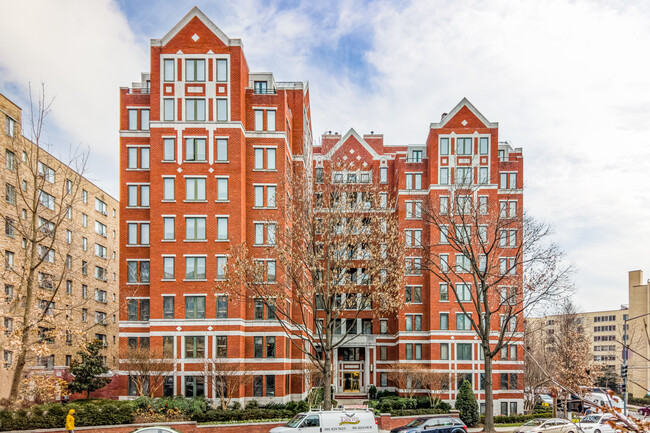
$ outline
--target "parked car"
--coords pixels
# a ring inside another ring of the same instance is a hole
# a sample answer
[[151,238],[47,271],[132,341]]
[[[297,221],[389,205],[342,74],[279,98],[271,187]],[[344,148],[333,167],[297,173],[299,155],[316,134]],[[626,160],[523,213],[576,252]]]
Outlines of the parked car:
[[540,394],[536,396],[536,400],[535,403],[545,407],[552,407],[553,405],[553,399],[550,395],[546,394]]
[[367,409],[361,410],[337,410],[327,411],[313,410],[295,415],[287,424],[271,429],[269,433],[324,433],[328,432],[357,433],[378,433],[378,428],[376,419],[373,413]]
[[643,416],[650,416],[650,406],[645,406],[638,409],[638,413]]
[[607,422],[614,417],[610,414],[601,414],[594,414],[588,415],[582,418],[577,424],[579,428],[585,432],[594,433],[614,433],[616,430]]
[[566,419],[554,418],[537,418],[539,419],[534,419],[515,429],[514,428],[514,433],[577,433],[577,429],[576,425]]
[[447,415],[442,416],[433,416],[417,418],[404,426],[398,427],[391,430],[391,433],[420,433],[424,432],[447,433],[467,433],[467,426],[458,418]]

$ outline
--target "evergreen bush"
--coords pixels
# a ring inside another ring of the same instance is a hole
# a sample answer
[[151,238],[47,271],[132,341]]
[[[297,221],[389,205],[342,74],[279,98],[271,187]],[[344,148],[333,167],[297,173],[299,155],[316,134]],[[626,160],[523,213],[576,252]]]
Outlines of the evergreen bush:
[[455,404],[455,408],[459,410],[461,419],[468,427],[472,427],[478,424],[479,420],[479,406],[469,381],[464,380],[459,390]]

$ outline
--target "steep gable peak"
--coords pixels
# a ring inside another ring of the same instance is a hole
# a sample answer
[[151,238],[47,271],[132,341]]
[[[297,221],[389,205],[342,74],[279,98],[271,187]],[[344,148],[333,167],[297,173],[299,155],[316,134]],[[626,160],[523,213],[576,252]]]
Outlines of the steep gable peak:
[[152,39],[151,44],[153,46],[164,46],[186,26],[192,19],[197,18],[216,36],[227,46],[242,46],[242,43],[240,39],[231,39],[208,18],[199,8],[195,6],[161,39]]
[[464,108],[467,108],[485,127],[490,128],[498,128],[498,122],[491,122],[481,113],[476,108],[465,96],[449,113],[443,115],[443,117],[440,122],[432,122],[430,125],[430,129],[438,129],[443,127],[457,114]]

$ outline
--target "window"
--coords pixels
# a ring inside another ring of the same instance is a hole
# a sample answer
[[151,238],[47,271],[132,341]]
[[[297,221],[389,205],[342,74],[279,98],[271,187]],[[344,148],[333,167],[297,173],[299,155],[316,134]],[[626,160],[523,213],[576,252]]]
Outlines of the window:
[[388,346],[379,346],[379,359],[383,361],[384,361],[388,359]]
[[422,189],[422,174],[420,173],[407,173],[406,176],[406,189],[409,190],[415,189],[417,190]]
[[206,240],[206,217],[186,217],[186,240]]
[[173,257],[163,257],[163,279],[169,280],[173,280],[175,277],[175,264],[174,262],[175,258]]
[[221,139],[221,138],[216,140],[216,147],[217,145],[216,154],[216,161],[219,162],[226,162],[228,159],[228,147],[227,143],[228,143],[227,139]]
[[101,200],[97,198],[96,198],[95,202],[95,206],[96,210],[104,215],[107,215],[107,207],[106,203]]
[[205,358],[205,336],[185,336],[185,358]]
[[173,319],[175,315],[175,297],[173,296],[163,296],[163,318],[166,319]]
[[263,356],[263,337],[254,337],[254,358],[262,358]]
[[163,180],[163,201],[175,201],[175,177],[164,177]]
[[275,337],[273,336],[267,336],[266,339],[266,357],[269,358],[274,358],[275,356]]
[[164,121],[174,121],[175,119],[175,114],[174,99],[172,98],[165,98],[164,101]]
[[405,232],[405,241],[407,247],[412,247],[417,248],[422,247],[422,229],[406,229]]
[[15,154],[12,152],[6,149],[5,154],[5,162],[6,168],[12,171],[16,170],[15,169]]
[[[39,189],[39,202],[45,207],[51,210],[54,210],[55,204],[55,198],[51,195]],[[7,201],[11,204],[15,204],[15,188],[11,185],[7,183]]]
[[175,238],[175,218],[173,217],[164,217],[163,220],[163,225],[164,231],[163,236],[163,240],[174,240]]
[[408,331],[421,331],[422,329],[422,315],[406,315],[405,318],[405,330]]
[[[127,260],[127,273],[128,271],[127,280],[128,283],[149,283],[149,261],[137,261]],[[97,271],[98,267],[96,267],[96,278],[104,280],[105,278],[105,269],[100,273],[101,277],[98,277]]]
[[227,256],[217,256],[217,274],[216,279],[219,280],[225,280],[226,278],[227,264]]
[[[5,251],[5,269],[13,269],[15,261],[15,256],[14,252],[8,251],[9,250]],[[39,273],[39,285],[42,287],[51,288],[53,283],[50,280],[49,282],[44,280],[40,278],[42,275],[46,275],[48,274]]]
[[215,336],[215,341],[216,357],[219,358],[226,358],[227,356],[227,337],[225,336]]
[[443,167],[441,168],[440,169],[439,180],[439,184],[444,185],[448,185],[449,183],[449,168]]
[[228,178],[217,178],[217,201],[228,201],[229,198],[228,193]]
[[227,296],[218,296],[217,299],[217,310],[216,317],[219,318],[227,318],[228,316],[228,311]]
[[501,174],[500,172],[500,183],[499,187],[502,189],[516,189],[517,187],[517,173],[506,173],[502,172]]
[[447,313],[440,313],[440,329],[443,330],[448,330],[449,328],[449,314]]
[[449,155],[449,138],[440,138],[440,155]]
[[253,396],[256,397],[262,397],[263,395],[263,376],[259,375],[257,375],[253,377]]
[[206,296],[185,296],[185,319],[205,319],[205,306]]
[[6,134],[10,136],[10,137],[14,137],[15,125],[15,120],[7,116],[6,118],[5,129]]
[[421,292],[422,288],[421,286],[406,286],[405,291],[405,302],[420,303],[422,302]]
[[388,182],[387,177],[387,167],[380,167],[380,183],[386,183]]
[[185,115],[187,121],[206,121],[205,110],[205,99],[186,99],[186,110]]
[[448,283],[440,283],[440,301],[449,301]]
[[457,137],[456,140],[456,155],[472,155],[472,141],[473,141],[471,137]]
[[455,183],[458,184],[471,184],[472,182],[472,168],[470,167],[456,167],[455,172],[456,176]]
[[448,242],[448,235],[449,227],[445,225],[441,225],[443,226],[440,226],[440,243],[443,244],[447,244]]
[[140,124],[141,130],[149,130],[150,116],[150,110],[146,109],[142,109],[140,112]]
[[206,178],[197,178],[189,177],[184,180],[186,180],[186,201],[206,201]]
[[254,186],[255,196],[255,207],[264,207],[264,189],[266,189],[266,207],[273,208],[276,206],[276,186],[261,186],[257,185]]
[[206,140],[203,138],[186,138],[186,161],[195,162],[205,162],[206,160],[205,146]]
[[225,82],[228,80],[227,71],[228,71],[227,64],[227,60],[223,59],[217,59],[216,62],[216,81],[219,82]]
[[440,346],[440,359],[443,360],[449,360],[449,343],[441,343]]
[[71,293],[72,295],[72,282],[71,280],[67,280],[66,283],[66,294],[70,295]]
[[440,270],[443,272],[448,272],[449,270],[449,263],[448,254],[440,254]]
[[413,218],[417,219],[421,218],[422,214],[422,202],[416,201],[405,201],[406,218]]
[[43,163],[39,161],[38,166],[38,172],[39,176],[42,176],[47,182],[51,183],[55,183],[55,171],[50,167]]
[[456,257],[456,272],[459,273],[464,273],[469,272],[472,270],[471,263],[469,257],[463,255],[457,254]]
[[186,274],[185,279],[190,280],[206,280],[205,263],[206,257],[185,257],[186,265]]
[[456,326],[457,330],[471,330],[471,320],[466,314],[462,313],[457,313],[456,316]]
[[[5,217],[5,235],[11,238],[14,238],[15,234],[14,224],[12,219],[8,217]],[[71,236],[71,231],[68,230],[65,234],[70,233],[70,238]],[[66,243],[71,243],[71,240]],[[66,239],[67,241],[67,236]]]
[[449,197],[447,196],[441,196],[440,199],[440,214],[443,215],[447,215],[449,211]]
[[254,84],[254,92],[257,94],[267,94],[268,92],[268,88],[267,90],[268,85],[266,81],[255,81]]
[[173,81],[175,76],[174,69],[175,64],[174,66],[175,61],[172,59],[165,59],[163,60],[164,68],[164,81],[168,82]]
[[128,129],[131,130],[137,130],[137,125],[138,125],[137,121],[138,115],[137,110],[133,109],[129,109],[128,112],[129,119],[128,120]]
[[171,336],[163,336],[163,357],[168,359],[170,358],[174,358],[174,341],[175,337]]
[[406,264],[405,269],[405,273],[408,275],[420,275],[421,273],[421,258],[417,257],[418,258],[414,258],[410,257],[412,258],[406,258],[405,261]]
[[190,82],[205,82],[205,59],[185,59],[185,81]]
[[470,284],[466,283],[458,283],[457,285],[456,283],[456,288],[458,300],[462,302],[467,302],[471,301],[471,297]]
[[106,225],[98,221],[95,221],[95,232],[101,236],[106,237],[106,233],[107,229]]
[[264,129],[264,124],[263,126],[264,118],[264,111],[262,110],[254,110],[254,129],[257,131],[263,131]]
[[276,129],[276,114],[275,110],[267,110],[267,130],[270,131],[275,131]]
[[479,153],[482,155],[488,155],[489,153],[489,138],[487,137],[483,137],[479,138]]
[[380,387],[387,387],[388,385],[388,373],[386,372],[380,372]]
[[95,244],[95,255],[98,257],[102,258],[107,259],[107,249],[106,247],[99,244]]
[[479,183],[484,184],[489,183],[489,171],[488,167],[480,167],[479,170]]
[[227,99],[220,99],[222,98],[215,100],[217,101],[216,112],[216,120],[219,121],[224,122],[228,120],[228,108]]
[[472,344],[470,343],[457,343],[456,346],[457,351],[456,358],[458,360],[472,360]]
[[163,161],[167,162],[174,161],[175,159],[175,142],[174,138],[164,138],[163,141]]
[[228,218],[226,217],[217,217],[217,240],[228,240]]

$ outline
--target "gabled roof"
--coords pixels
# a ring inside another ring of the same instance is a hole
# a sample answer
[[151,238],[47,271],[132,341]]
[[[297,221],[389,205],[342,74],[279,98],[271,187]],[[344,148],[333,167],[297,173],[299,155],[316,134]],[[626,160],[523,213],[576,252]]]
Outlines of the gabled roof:
[[240,39],[231,39],[212,22],[199,8],[195,6],[189,11],[187,15],[180,20],[162,39],[151,39],[151,46],[164,46],[182,29],[195,17],[201,20],[225,45],[232,46],[242,46],[242,43]]
[[340,149],[340,148],[350,137],[354,137],[372,156],[375,160],[380,157],[378,153],[353,129],[355,128],[350,128],[350,130],[325,154],[325,158],[330,159],[335,152]]
[[465,96],[440,122],[436,123],[434,122],[430,124],[430,129],[437,129],[442,127],[460,111],[463,107],[467,107],[486,127],[491,128],[498,128],[498,122],[491,122],[486,119]]

